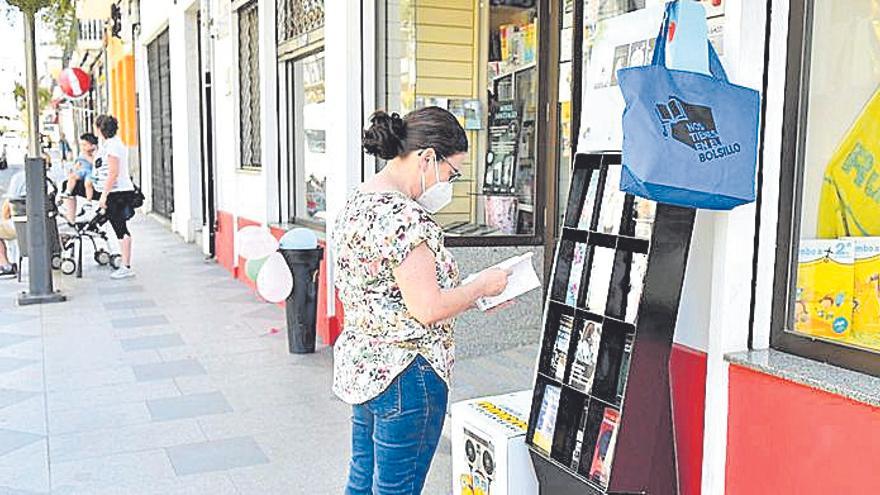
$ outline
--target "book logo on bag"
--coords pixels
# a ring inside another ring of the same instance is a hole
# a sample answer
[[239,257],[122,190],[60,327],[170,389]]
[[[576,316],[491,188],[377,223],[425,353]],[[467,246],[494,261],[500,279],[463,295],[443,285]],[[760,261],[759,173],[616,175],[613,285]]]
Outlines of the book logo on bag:
[[668,138],[671,134],[674,139],[695,150],[698,154],[700,162],[703,163],[733,155],[741,151],[740,143],[724,144],[717,129],[712,112],[710,107],[688,103],[675,96],[670,96],[668,103],[656,103],[656,112],[661,124],[663,135]]

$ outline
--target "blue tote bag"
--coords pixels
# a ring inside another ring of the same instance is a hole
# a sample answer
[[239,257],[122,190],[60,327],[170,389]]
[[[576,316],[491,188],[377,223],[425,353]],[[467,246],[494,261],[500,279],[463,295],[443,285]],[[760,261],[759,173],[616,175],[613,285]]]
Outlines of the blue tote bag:
[[671,16],[676,5],[675,1],[666,5],[666,14],[656,42],[651,65],[621,69],[618,73],[618,81],[626,104],[623,116],[623,137],[621,190],[648,199],[680,206],[718,210],[727,210],[755,200],[755,175],[758,141],[760,97],[757,91],[730,83],[713,47],[708,45],[710,75],[667,69],[665,65],[667,35]]

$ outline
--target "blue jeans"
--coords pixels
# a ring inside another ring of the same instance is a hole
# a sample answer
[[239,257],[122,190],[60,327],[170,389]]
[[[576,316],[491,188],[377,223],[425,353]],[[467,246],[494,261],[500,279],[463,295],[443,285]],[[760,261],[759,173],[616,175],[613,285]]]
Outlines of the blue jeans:
[[409,495],[421,493],[444,423],[448,398],[448,387],[423,357],[417,356],[413,363],[394,380],[388,388],[379,395],[365,403],[353,406],[352,427],[352,455],[348,482],[345,493],[349,495]]

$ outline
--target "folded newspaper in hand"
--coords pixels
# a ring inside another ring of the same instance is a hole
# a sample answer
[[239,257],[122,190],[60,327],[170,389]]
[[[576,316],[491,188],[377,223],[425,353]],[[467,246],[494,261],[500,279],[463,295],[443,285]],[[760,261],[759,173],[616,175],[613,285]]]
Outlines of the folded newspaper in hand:
[[[532,290],[539,288],[541,284],[532,264],[533,253],[528,253],[511,258],[491,267],[510,271],[507,287],[500,295],[478,299],[475,303],[478,309],[485,311]],[[465,279],[463,283],[468,283],[474,280],[478,274],[472,274]]]

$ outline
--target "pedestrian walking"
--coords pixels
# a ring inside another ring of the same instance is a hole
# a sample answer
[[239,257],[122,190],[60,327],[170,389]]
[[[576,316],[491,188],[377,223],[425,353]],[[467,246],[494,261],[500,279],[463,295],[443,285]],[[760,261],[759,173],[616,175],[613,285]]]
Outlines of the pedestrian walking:
[[500,294],[506,288],[508,273],[498,269],[486,270],[471,283],[460,285],[458,265],[444,245],[442,228],[431,216],[452,201],[452,183],[461,176],[462,163],[467,159],[468,141],[464,130],[452,114],[438,107],[426,107],[402,117],[380,111],[371,116],[371,126],[363,133],[363,147],[368,153],[389,161],[383,170],[358,188],[337,218],[334,234],[336,253],[336,284],[346,312],[346,327],[334,346],[334,392],[352,407],[352,454],[346,494],[420,494],[444,424],[453,359],[453,318],[472,307],[478,298]]
[[59,141],[58,143],[62,161],[67,161],[72,152],[70,145],[66,139],[65,134],[61,131]]
[[101,166],[96,169],[94,188],[99,194],[99,209],[107,215],[115,234],[120,241],[122,265],[110,275],[112,279],[130,278],[136,274],[131,267],[132,237],[127,227],[127,222],[134,214],[135,187],[130,177],[127,148],[118,136],[118,122],[116,118],[108,115],[99,115],[95,121],[95,132],[102,141],[98,154]]

